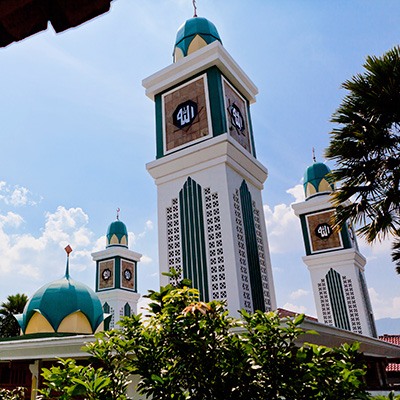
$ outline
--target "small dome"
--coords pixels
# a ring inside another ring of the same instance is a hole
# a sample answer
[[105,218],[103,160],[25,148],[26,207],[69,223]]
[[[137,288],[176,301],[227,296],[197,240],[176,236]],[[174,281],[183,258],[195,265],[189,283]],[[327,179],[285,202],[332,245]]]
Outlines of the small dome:
[[104,319],[103,309],[100,301],[97,295],[87,286],[70,278],[68,271],[68,260],[66,275],[60,279],[47,284],[38,290],[27,303],[23,313],[15,316],[19,323],[22,330],[23,334],[46,333],[64,333],[91,334],[95,332]]
[[329,175],[331,172],[328,166],[323,163],[314,162],[311,166],[308,167],[304,175],[304,186],[306,198],[308,198],[321,193],[331,192],[335,190],[334,184],[331,177]]
[[123,222],[118,219],[117,220],[111,223],[108,228],[107,233],[107,242],[106,246],[107,248],[111,246],[121,246],[128,247],[128,235],[126,226]]
[[177,33],[173,56],[175,62],[217,40],[222,44],[219,34],[214,24],[205,18],[201,17],[194,17],[189,19],[179,28]]

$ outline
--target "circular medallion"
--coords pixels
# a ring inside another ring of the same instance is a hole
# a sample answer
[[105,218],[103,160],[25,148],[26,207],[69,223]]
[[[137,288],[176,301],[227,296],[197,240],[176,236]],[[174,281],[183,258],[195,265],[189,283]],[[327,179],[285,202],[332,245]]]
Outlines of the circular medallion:
[[232,104],[231,104],[229,108],[229,112],[231,117],[231,122],[234,127],[240,132],[242,133],[244,131],[245,127],[245,121],[241,112],[238,106],[234,103]]
[[315,229],[315,234],[321,239],[327,239],[332,235],[333,231],[330,225],[326,223],[321,223],[323,224],[319,224]]
[[196,103],[191,100],[182,103],[178,105],[173,114],[173,123],[177,128],[181,129],[185,127],[190,126],[194,121],[198,113],[198,108]]
[[107,268],[103,270],[102,275],[102,279],[105,281],[109,280],[111,276],[111,270]]
[[130,270],[129,269],[125,269],[124,272],[124,276],[127,281],[130,281],[132,277],[132,274]]

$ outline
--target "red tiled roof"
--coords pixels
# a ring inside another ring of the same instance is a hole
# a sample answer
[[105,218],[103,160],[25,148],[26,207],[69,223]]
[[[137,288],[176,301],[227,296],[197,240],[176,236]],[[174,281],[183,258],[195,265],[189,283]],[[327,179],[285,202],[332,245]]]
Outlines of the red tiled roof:
[[[391,335],[385,334],[379,337],[380,340],[384,341],[398,345],[400,345],[400,335]],[[400,364],[394,363],[389,363],[385,370],[388,372],[400,372]]]

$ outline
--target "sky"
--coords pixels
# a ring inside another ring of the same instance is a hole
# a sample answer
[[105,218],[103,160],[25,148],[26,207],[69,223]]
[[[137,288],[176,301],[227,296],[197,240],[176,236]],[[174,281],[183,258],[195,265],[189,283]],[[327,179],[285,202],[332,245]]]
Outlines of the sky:
[[[144,255],[138,266],[138,290],[143,294],[159,286],[156,187],[144,164],[155,159],[155,140],[154,103],[146,97],[141,83],[144,78],[171,64],[176,33],[180,25],[193,15],[192,0],[114,0],[110,12],[74,29],[56,35],[51,27],[46,31],[0,50],[0,303],[10,294],[25,293],[30,296],[44,284],[64,275],[66,260],[65,245],[70,244],[72,248],[70,271],[72,277],[94,288],[95,266],[90,253],[104,248],[106,228],[116,218],[116,209],[121,208],[120,218],[128,227],[130,249]],[[259,95],[251,110],[257,157],[270,171],[262,193],[278,306],[316,316],[309,272],[302,260],[304,250],[299,222],[289,204],[304,199],[302,179],[305,170],[312,162],[312,147],[316,152],[317,161],[325,162],[323,155],[334,125],[329,120],[345,94],[340,84],[361,71],[366,55],[381,55],[400,42],[400,2],[396,0],[340,0],[332,1],[308,0],[197,0],[198,15],[208,18],[216,25],[225,48],[259,88]],[[366,277],[376,318],[400,318],[400,278],[390,260],[390,242],[379,243],[371,247],[359,239],[360,250],[367,259]]]

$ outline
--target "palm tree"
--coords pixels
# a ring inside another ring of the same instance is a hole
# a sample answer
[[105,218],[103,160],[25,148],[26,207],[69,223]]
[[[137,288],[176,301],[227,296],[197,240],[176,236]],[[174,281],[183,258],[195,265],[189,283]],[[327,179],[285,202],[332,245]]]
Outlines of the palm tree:
[[341,86],[349,91],[332,118],[332,122],[339,124],[331,133],[331,142],[326,151],[327,158],[336,161],[336,168],[332,173],[334,179],[340,186],[334,194],[334,203],[338,210],[335,223],[337,227],[343,226],[348,220],[360,226],[358,232],[370,243],[390,236],[394,238],[392,258],[397,266],[396,270],[400,274],[400,193],[399,189],[400,177],[400,47],[396,46],[381,57],[369,56],[363,66],[365,69],[364,73],[355,75]]
[[22,313],[26,304],[28,299],[27,295],[18,293],[15,295],[9,295],[6,302],[1,303],[0,307],[0,337],[7,337],[18,336],[20,329],[19,324],[13,315],[17,314]]

